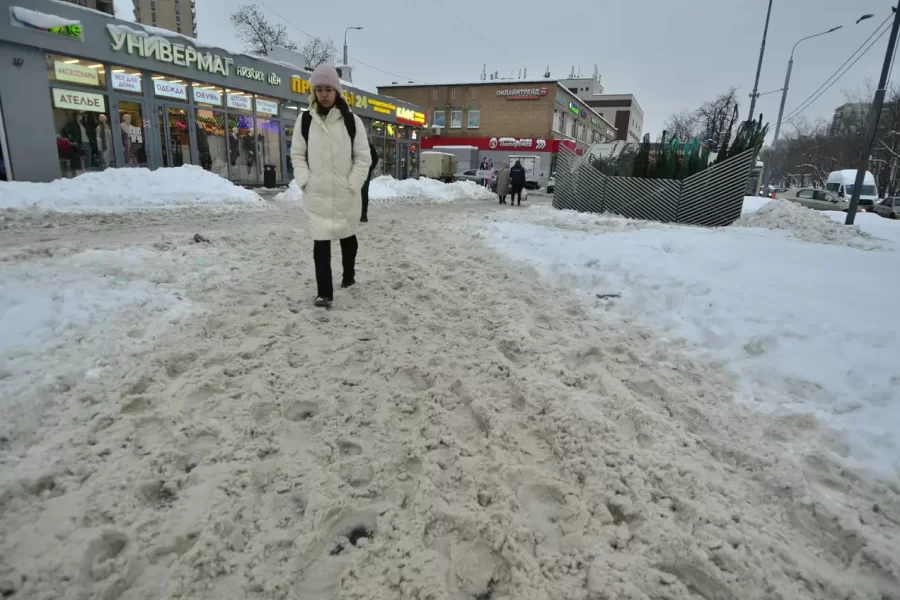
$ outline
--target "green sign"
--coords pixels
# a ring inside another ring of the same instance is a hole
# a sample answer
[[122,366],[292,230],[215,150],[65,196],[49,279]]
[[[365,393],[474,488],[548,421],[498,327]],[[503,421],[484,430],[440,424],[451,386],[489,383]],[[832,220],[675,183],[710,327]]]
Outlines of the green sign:
[[83,27],[79,21],[71,20],[20,7],[11,7],[11,25],[37,31],[76,39],[84,41]]

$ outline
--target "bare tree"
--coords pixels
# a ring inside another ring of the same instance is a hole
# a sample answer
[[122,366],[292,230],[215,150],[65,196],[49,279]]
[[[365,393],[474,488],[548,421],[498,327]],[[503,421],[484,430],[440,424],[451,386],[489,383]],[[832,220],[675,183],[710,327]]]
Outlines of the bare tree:
[[299,53],[303,58],[307,70],[311,71],[321,64],[330,64],[334,61],[336,54],[336,48],[333,40],[312,37],[299,49]]
[[257,5],[243,5],[230,15],[231,21],[235,29],[237,38],[244,44],[244,49],[250,53],[263,56],[267,56],[277,45],[293,50],[297,50],[299,45],[288,37],[285,25],[276,25],[270,24]]
[[699,135],[698,123],[695,114],[689,111],[683,111],[671,115],[665,124],[664,127],[668,137],[676,137],[682,141],[688,141]]

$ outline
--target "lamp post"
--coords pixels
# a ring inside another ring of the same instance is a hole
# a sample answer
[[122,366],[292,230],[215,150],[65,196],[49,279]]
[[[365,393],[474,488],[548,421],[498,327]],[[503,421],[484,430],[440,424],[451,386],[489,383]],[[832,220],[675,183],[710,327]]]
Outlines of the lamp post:
[[[798,45],[807,40],[828,34],[840,29],[844,26],[840,25],[819,33],[800,39],[794,45],[788,63],[781,101],[775,129],[772,147],[773,149],[773,161],[777,156],[777,147],[779,139],[783,116],[792,70],[794,54]],[[767,163],[764,167],[763,185],[768,185],[768,176],[769,166]],[[865,14],[856,21],[857,24],[874,16],[873,14]]]
[[748,121],[753,119],[755,109],[756,101],[759,96],[758,91],[758,85],[764,56],[766,41],[772,6],[772,0],[769,0],[766,20],[761,45],[759,56],[758,65],[756,73],[754,87],[750,95],[751,101]]
[[845,222],[846,225],[853,225],[858,207],[861,191],[864,181],[864,177],[867,172],[869,160],[877,133],[878,124],[883,107],[886,88],[900,24],[900,7],[894,7],[894,18],[878,86],[868,117],[869,121],[867,129],[865,142],[860,154],[858,167],[850,204]]
[[348,65],[348,54],[347,37],[347,33],[351,30],[362,30],[364,27],[348,27],[345,31],[344,39],[343,52],[343,65]]

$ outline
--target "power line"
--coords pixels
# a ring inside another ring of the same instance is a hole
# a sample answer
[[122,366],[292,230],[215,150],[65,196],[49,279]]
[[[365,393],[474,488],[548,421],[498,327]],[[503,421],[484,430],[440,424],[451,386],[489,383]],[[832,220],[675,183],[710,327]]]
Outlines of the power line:
[[[258,0],[261,5],[284,21],[286,23],[293,28],[301,32],[309,38],[313,38],[317,37],[304,30],[290,21],[278,12],[273,9],[261,0]],[[357,58],[348,56],[348,58],[353,58],[354,61],[369,68],[385,74],[403,80],[408,81],[412,79],[401,75],[384,70],[362,61]]]
[[[875,45],[882,36],[888,31],[889,27],[884,27],[892,17],[894,15],[889,15],[876,29],[850,56],[824,83],[811,94],[792,111],[785,120],[791,121],[808,108],[826,92]],[[860,55],[856,56],[876,34],[878,35]]]
[[514,61],[521,60],[514,57],[501,47],[494,44],[490,39],[479,32],[471,26],[471,21],[467,21],[458,16],[445,7],[444,5],[437,0],[431,0],[432,3],[439,7],[448,14],[458,20],[465,26],[467,30],[474,33],[490,46],[508,57]]

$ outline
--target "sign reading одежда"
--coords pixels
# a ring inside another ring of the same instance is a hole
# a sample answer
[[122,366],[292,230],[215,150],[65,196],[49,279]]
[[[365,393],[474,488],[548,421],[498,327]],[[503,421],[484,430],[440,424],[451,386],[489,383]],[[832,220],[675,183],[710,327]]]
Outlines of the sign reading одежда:
[[154,80],[154,89],[155,95],[170,98],[186,100],[187,96],[186,86],[182,83],[175,83],[164,80]]
[[104,96],[100,94],[59,89],[53,87],[52,92],[55,107],[60,109],[69,110],[105,113],[106,109]]

